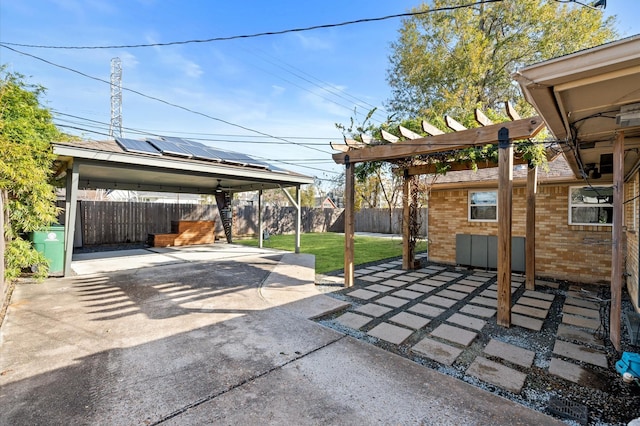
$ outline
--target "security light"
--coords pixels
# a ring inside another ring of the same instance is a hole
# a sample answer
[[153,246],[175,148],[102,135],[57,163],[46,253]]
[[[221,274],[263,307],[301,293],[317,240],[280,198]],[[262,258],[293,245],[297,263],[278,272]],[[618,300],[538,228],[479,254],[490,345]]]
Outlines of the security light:
[[620,128],[624,128],[640,126],[640,103],[633,104],[625,105],[620,108],[620,113],[616,117],[616,123]]

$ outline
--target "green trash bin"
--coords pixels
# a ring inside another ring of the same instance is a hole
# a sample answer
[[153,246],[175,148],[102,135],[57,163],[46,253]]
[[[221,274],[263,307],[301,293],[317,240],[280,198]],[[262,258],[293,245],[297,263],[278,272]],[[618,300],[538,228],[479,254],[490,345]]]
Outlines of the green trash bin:
[[64,253],[65,249],[64,244],[64,226],[60,225],[54,225],[39,231],[32,232],[31,239],[35,249],[39,252],[43,253],[48,261],[49,265],[49,275],[64,275]]

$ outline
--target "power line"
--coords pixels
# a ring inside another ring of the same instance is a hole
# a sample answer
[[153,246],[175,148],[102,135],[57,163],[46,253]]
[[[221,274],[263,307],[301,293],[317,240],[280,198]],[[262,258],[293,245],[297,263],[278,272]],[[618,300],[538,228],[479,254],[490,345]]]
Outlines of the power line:
[[287,29],[283,30],[231,36],[223,37],[217,37],[205,39],[196,39],[158,43],[153,43],[126,45],[84,46],[65,46],[43,45],[36,45],[16,43],[9,43],[5,42],[4,44],[20,47],[51,49],[74,49],[78,50],[95,49],[114,49],[155,47],[201,43],[205,43],[262,37],[267,36],[281,35],[291,33],[301,32],[345,26],[364,23],[388,20],[392,19],[424,15],[435,12],[448,11],[471,7],[484,4],[501,2],[504,0],[484,0],[475,2],[461,5],[444,7],[414,12],[409,12],[372,18],[365,18],[337,23],[317,25],[306,27]]
[[[123,87],[121,89],[155,101],[207,118],[216,121],[235,127],[251,132],[286,142],[290,144],[299,146],[320,152],[324,154],[329,154],[329,152],[313,147],[304,145],[278,137],[241,125],[194,110],[153,96],[147,95],[139,91]],[[26,56],[30,57],[48,64],[83,76],[97,81],[111,85],[111,82],[97,77],[91,76],[85,73],[63,65],[57,64],[40,57],[9,47],[4,43],[0,43],[0,47],[7,49]]]

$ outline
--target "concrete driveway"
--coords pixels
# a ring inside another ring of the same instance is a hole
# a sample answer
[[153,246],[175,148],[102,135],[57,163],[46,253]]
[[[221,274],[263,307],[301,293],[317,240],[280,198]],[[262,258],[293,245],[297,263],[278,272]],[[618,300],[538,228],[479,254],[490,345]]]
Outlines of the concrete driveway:
[[0,334],[0,425],[57,424],[106,424],[110,425],[191,424],[458,424],[559,424],[554,419],[327,328],[307,319],[344,307],[341,302],[317,293],[314,284],[314,257],[221,244],[214,246],[133,251],[125,253],[76,257],[73,268],[80,274],[74,278],[50,279],[42,284],[18,284]]

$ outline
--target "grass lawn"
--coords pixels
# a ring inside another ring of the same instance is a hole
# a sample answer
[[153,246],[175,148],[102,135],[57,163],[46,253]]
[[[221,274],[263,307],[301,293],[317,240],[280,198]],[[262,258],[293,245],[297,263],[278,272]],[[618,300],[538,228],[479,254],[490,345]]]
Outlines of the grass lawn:
[[[301,235],[300,252],[314,254],[316,258],[316,273],[326,273],[344,268],[344,235],[333,233],[306,233]],[[360,236],[355,236],[355,258],[354,263],[357,265],[395,257],[402,256],[402,240],[398,238],[380,238]],[[264,247],[291,251],[295,251],[295,235],[271,235],[270,239],[264,242]],[[258,239],[235,240],[234,243],[257,247]],[[418,244],[417,251],[426,250],[426,241]]]

